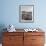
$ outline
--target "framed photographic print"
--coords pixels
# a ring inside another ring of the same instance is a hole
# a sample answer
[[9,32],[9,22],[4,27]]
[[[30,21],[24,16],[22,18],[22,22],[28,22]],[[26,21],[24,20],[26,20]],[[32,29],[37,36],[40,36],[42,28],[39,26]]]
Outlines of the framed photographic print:
[[20,5],[19,8],[19,21],[22,22],[28,23],[29,22],[34,22],[34,5]]

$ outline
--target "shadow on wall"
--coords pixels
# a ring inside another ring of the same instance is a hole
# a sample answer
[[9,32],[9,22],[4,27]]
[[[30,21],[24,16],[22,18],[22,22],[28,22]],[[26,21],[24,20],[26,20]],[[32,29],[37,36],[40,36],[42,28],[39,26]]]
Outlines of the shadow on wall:
[[0,43],[2,43],[2,40],[3,32],[7,31],[3,29],[6,28],[4,24],[0,24]]

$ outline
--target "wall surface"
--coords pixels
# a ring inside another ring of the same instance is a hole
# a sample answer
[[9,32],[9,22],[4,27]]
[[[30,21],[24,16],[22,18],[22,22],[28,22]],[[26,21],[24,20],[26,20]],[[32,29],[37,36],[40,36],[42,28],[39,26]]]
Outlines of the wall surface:
[[[2,26],[6,26],[10,24],[12,24],[17,28],[27,28],[31,27],[29,28],[34,27],[40,27],[38,26],[45,28],[46,28],[46,20],[45,22],[46,18],[46,7],[45,3],[46,5],[46,0],[0,0],[0,6],[1,4],[0,8],[1,7],[0,11],[1,9],[0,13],[1,11],[0,18],[0,26],[2,23]],[[34,5],[34,22],[32,23],[20,23],[19,20],[19,5]]]

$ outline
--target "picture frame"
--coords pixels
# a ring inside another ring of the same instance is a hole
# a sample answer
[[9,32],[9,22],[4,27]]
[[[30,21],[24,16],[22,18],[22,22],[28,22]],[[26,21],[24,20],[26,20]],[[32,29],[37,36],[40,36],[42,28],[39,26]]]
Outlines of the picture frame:
[[19,22],[23,22],[21,23],[25,22],[24,23],[34,22],[34,5],[19,5]]

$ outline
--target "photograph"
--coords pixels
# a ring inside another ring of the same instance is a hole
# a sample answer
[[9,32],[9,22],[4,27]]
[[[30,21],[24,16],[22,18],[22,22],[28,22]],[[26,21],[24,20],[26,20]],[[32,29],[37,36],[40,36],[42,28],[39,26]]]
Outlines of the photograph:
[[34,17],[34,5],[20,5],[19,8],[19,21],[22,22],[33,22],[34,20],[33,21]]

